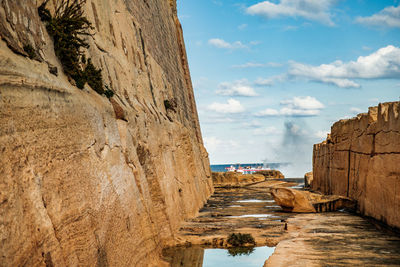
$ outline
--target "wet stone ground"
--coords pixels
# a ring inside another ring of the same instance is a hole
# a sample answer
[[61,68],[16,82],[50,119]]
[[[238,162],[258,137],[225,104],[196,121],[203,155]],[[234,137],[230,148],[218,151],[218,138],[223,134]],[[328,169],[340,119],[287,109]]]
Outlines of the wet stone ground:
[[185,222],[181,229],[180,233],[185,241],[195,244],[205,245],[217,247],[225,247],[227,236],[232,233],[249,233],[253,235],[258,246],[267,245],[274,246],[282,236],[287,219],[294,216],[294,214],[283,212],[280,207],[276,205],[270,193],[271,186],[295,186],[298,184],[291,181],[274,180],[255,184],[248,186],[237,188],[216,188],[214,193],[201,210],[197,218]]
[[[400,236],[385,229],[379,229],[371,221],[353,214],[342,212],[317,213],[303,214],[285,213],[275,204],[269,190],[275,186],[299,187],[300,180],[285,179],[268,181],[238,188],[216,188],[215,192],[200,211],[199,216],[186,222],[182,226],[178,240],[182,246],[175,248],[169,249],[165,259],[172,266],[202,267],[213,266],[206,257],[205,248],[225,248],[227,236],[232,233],[251,233],[259,246],[277,247],[264,266],[400,266]],[[244,267],[253,265],[241,263]],[[266,254],[265,261],[270,256]],[[220,264],[215,266],[224,267]]]

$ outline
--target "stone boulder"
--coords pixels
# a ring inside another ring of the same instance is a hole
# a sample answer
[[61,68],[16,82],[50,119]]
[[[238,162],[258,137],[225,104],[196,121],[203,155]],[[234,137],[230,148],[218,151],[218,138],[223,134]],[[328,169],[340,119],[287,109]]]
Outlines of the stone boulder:
[[259,182],[265,181],[265,177],[263,175],[257,174],[243,174],[235,172],[212,172],[212,177],[214,186],[219,187],[239,186],[243,186]]
[[271,193],[276,203],[281,206],[284,211],[291,212],[298,212],[302,213],[313,212],[325,212],[334,211],[345,208],[350,209],[355,209],[355,202],[351,199],[346,197],[333,195],[325,195],[317,194],[306,191],[302,191],[290,188],[285,188],[281,187],[271,189]]

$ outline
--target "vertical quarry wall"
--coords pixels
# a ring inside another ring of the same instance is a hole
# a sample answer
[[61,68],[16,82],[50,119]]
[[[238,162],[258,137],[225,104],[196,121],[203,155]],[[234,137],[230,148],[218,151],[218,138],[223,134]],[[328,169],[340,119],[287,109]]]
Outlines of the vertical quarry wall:
[[323,143],[314,145],[313,162],[313,189],[328,194],[335,194],[347,196],[357,200],[359,210],[362,214],[373,217],[384,222],[393,227],[400,228],[400,102],[382,103],[377,107],[370,107],[368,113],[359,114],[356,118],[338,121],[332,126],[330,135]]
[[[116,93],[110,100],[99,95],[87,86],[82,90],[71,85],[54,53],[53,43],[38,15],[37,8],[43,1],[29,0],[24,1],[0,0],[0,261],[1,266],[162,266],[158,259],[162,246],[173,243],[174,236],[182,220],[195,215],[211,193],[212,186],[208,156],[203,146],[180,24],[177,18],[175,0],[88,0],[85,5],[85,16],[93,23],[95,36],[86,38],[90,45],[87,55],[91,57],[95,66],[101,68],[104,81]],[[164,100],[177,102],[175,110],[165,108]],[[32,47],[36,60],[27,58],[27,45]],[[56,1],[50,0],[49,5],[54,7]]]

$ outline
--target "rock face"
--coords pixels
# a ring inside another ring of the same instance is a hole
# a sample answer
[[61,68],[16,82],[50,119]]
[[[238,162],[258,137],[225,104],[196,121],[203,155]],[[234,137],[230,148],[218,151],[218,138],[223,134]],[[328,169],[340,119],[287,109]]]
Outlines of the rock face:
[[286,177],[278,170],[261,170],[263,171],[258,171],[254,173],[256,174],[260,174],[264,176],[266,178],[270,178],[283,179]]
[[380,230],[365,218],[348,213],[342,212],[332,212],[323,214],[317,213],[299,214],[287,220],[287,235],[277,245],[274,252],[265,263],[263,267],[282,267],[293,266],[297,267],[346,266],[398,266],[400,261],[400,237],[396,235]]
[[305,174],[304,177],[304,184],[306,188],[308,188],[312,187],[313,177],[313,173],[311,172],[309,172]]
[[330,136],[323,143],[314,145],[313,160],[313,170],[314,178],[312,188],[327,194],[336,194],[350,197],[357,200],[359,210],[362,214],[373,217],[384,222],[393,227],[400,228],[400,116],[400,102],[381,103],[376,107],[370,107],[368,113],[360,114],[355,118],[336,122],[332,127]]
[[251,184],[258,182],[261,182],[265,180],[265,176],[258,174],[243,174],[236,172],[212,172],[212,177],[213,183],[215,187],[222,186],[243,186]]
[[277,187],[279,188],[272,188],[271,193],[276,203],[281,206],[284,211],[291,212],[307,213],[308,212],[327,212],[334,211],[345,208],[354,209],[355,207],[355,202],[348,198],[339,196],[331,195],[326,196],[305,191],[296,190],[291,188]]
[[[186,218],[194,216],[213,190],[208,157],[202,141],[181,29],[176,13],[175,0],[135,1],[116,0],[112,1],[97,0],[87,1],[84,14],[94,25],[96,34],[87,40],[90,45],[88,52],[95,66],[101,68],[104,82],[116,92],[111,101],[86,86],[83,91],[71,85],[54,53],[52,42],[38,16],[37,7],[42,1],[26,0],[22,6],[18,1],[2,0],[0,6],[0,143],[0,266],[163,266],[158,259],[163,245],[171,245],[181,222]],[[36,60],[29,59],[24,49],[28,44],[33,48]],[[175,110],[165,109],[164,100],[175,101]],[[59,76],[54,75],[56,66]]]

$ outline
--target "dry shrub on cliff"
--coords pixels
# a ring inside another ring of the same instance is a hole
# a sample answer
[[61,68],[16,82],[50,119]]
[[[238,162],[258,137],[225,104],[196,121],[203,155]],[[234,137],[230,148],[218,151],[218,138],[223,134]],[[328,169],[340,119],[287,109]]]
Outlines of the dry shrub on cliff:
[[84,36],[92,36],[93,34],[89,32],[94,29],[91,23],[83,14],[83,6],[87,0],[62,0],[57,2],[54,15],[53,17],[50,12],[46,7],[49,0],[45,0],[39,7],[38,12],[42,21],[46,22],[46,29],[53,39],[55,52],[61,63],[64,71],[66,75],[74,80],[77,87],[83,89],[86,82],[99,94],[105,94],[109,97],[109,89],[104,90],[101,70],[96,68],[92,63],[90,58],[86,61],[83,49],[89,48],[89,44],[85,41]]

